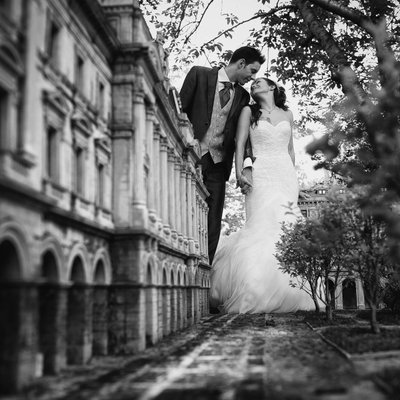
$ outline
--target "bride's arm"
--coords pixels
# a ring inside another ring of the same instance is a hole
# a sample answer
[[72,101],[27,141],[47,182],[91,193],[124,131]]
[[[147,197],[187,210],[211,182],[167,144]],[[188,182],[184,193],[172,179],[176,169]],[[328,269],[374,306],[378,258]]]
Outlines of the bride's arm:
[[290,123],[291,127],[291,131],[290,138],[288,146],[288,151],[293,163],[294,166],[295,164],[295,156],[293,140],[293,128],[292,130],[293,124],[293,115],[291,111],[289,110],[288,109]]
[[242,109],[238,122],[236,136],[235,162],[236,175],[237,181],[240,187],[245,183],[252,185],[248,182],[243,182],[243,177],[242,173],[243,165],[244,153],[246,141],[249,133],[251,112],[250,107],[247,106]]

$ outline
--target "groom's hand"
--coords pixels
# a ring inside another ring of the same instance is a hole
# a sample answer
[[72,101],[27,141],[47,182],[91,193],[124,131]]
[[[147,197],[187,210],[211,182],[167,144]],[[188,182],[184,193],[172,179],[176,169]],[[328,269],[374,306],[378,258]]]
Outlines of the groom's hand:
[[249,193],[252,187],[252,168],[250,167],[246,167],[248,168],[244,168],[241,174],[241,180],[240,185],[242,194],[246,194]]

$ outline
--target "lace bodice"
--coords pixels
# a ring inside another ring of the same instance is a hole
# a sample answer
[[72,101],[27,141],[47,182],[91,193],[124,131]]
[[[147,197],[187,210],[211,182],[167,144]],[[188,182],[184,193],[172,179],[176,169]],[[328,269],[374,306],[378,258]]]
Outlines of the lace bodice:
[[253,148],[253,152],[256,157],[264,155],[267,156],[286,156],[288,153],[288,146],[291,133],[290,121],[281,121],[275,126],[265,119],[260,119],[255,127],[251,127],[250,132],[250,136]]

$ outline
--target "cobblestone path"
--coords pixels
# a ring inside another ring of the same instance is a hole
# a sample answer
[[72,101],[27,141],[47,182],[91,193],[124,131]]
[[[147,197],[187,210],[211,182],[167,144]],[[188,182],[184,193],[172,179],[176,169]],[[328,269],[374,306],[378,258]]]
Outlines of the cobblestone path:
[[126,358],[109,358],[94,360],[90,366],[68,369],[62,377],[43,380],[26,394],[23,399],[84,400],[151,400],[215,400],[309,400],[317,399],[328,400],[379,400],[385,398],[367,377],[358,376],[352,365],[321,339],[319,335],[312,331],[293,314],[274,316],[275,326],[265,326],[265,315],[221,315],[210,317],[197,326],[165,339],[159,344],[135,357]]

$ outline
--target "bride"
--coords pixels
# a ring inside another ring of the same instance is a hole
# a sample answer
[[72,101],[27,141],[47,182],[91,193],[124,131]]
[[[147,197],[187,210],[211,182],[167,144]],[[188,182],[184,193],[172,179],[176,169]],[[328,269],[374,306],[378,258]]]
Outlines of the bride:
[[241,113],[237,127],[235,162],[238,185],[242,187],[243,156],[245,143],[249,134],[255,159],[253,166],[253,184],[245,198],[246,220],[244,227],[239,231],[227,237],[221,237],[212,266],[210,301],[211,307],[218,307],[227,313],[275,313],[314,309],[314,304],[310,296],[302,290],[290,286],[290,276],[282,272],[275,257],[275,244],[280,238],[282,222],[294,222],[301,214],[297,206],[298,192],[298,183],[294,166],[295,160],[292,131],[293,119],[292,113],[285,104],[286,98],[284,89],[268,78],[258,78],[251,85],[251,94],[256,103],[244,108]]

